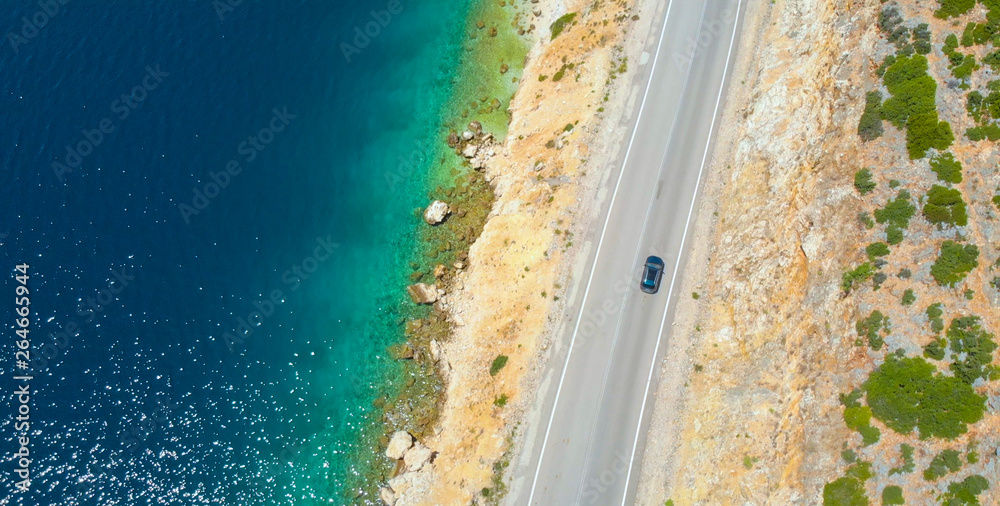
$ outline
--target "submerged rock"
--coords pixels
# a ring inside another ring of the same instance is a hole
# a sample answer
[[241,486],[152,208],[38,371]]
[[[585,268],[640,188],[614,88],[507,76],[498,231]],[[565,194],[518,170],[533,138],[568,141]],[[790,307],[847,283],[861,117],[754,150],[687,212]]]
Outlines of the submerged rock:
[[383,503],[387,506],[393,506],[397,499],[395,494],[390,488],[386,487],[381,487],[379,491],[379,496]]
[[421,304],[432,304],[438,300],[438,291],[436,285],[429,285],[422,283],[407,286],[407,291],[414,303]]
[[450,212],[450,208],[448,204],[439,200],[435,200],[426,209],[423,216],[426,222],[431,225],[436,225],[444,221],[444,220]]
[[414,439],[408,432],[400,430],[402,431],[396,431],[391,438],[385,453],[388,458],[395,460],[403,459],[405,453],[413,446]]
[[471,158],[475,157],[478,151],[478,146],[474,144],[469,144],[462,150],[462,155],[467,158]]

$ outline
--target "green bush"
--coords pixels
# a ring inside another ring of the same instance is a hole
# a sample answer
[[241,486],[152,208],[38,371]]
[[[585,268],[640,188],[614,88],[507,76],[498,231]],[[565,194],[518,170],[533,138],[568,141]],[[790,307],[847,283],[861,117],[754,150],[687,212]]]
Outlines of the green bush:
[[973,141],[980,141],[984,139],[988,139],[995,142],[995,141],[1000,140],[1000,125],[989,124],[970,128],[966,130],[966,136]]
[[924,157],[927,151],[932,148],[942,151],[948,149],[954,141],[954,136],[950,124],[944,121],[939,121],[938,115],[936,111],[911,115],[907,122],[907,148],[910,159],[914,160]]
[[978,266],[978,248],[974,245],[968,245],[964,246],[951,240],[947,240],[942,243],[939,256],[931,268],[930,272],[939,285],[952,287],[966,277],[969,272]]
[[974,7],[976,3],[976,0],[939,0],[940,8],[934,13],[935,17],[942,19],[946,19],[963,15]]
[[844,292],[850,292],[856,285],[872,278],[875,273],[875,269],[872,263],[869,262],[865,262],[853,270],[844,273],[842,277],[842,282],[841,287]]
[[903,461],[903,465],[899,467],[895,467],[889,470],[889,476],[897,474],[903,474],[913,472],[915,468],[915,464],[913,456],[914,448],[906,443],[900,444],[901,456]]
[[962,466],[960,455],[958,451],[948,449],[941,452],[933,458],[928,468],[923,472],[923,476],[926,481],[934,481],[947,474],[957,472]]
[[872,411],[868,406],[846,407],[844,414],[845,423],[851,429],[861,434],[864,446],[869,446],[879,441],[881,434],[879,429],[870,425],[870,421],[872,416]]
[[876,90],[868,93],[866,97],[866,105],[859,122],[858,133],[862,140],[866,142],[873,140],[883,135],[884,131],[882,123],[882,96],[881,92]]
[[908,57],[899,57],[886,70],[883,81],[891,96],[882,105],[882,117],[900,129],[904,128],[910,116],[935,112],[935,99],[937,84],[933,77],[927,75],[928,67],[927,58],[921,54]]
[[875,224],[871,217],[871,215],[867,212],[863,211],[858,213],[858,219],[861,224],[867,229],[872,229]]
[[865,490],[863,484],[855,478],[842,477],[834,481],[826,484],[823,491],[823,506],[868,506],[869,502],[865,494]]
[[903,238],[904,238],[902,230],[894,225],[889,225],[886,230],[887,242],[890,245],[896,245],[902,242]]
[[873,372],[863,386],[867,394],[867,402],[874,416],[897,433],[908,434],[917,428],[921,439],[934,437],[953,439],[967,432],[967,425],[982,420],[986,398],[977,394],[970,386],[959,379],[936,373],[936,368],[921,357],[900,358],[890,354],[883,364]]
[[959,163],[949,151],[940,155],[933,157],[930,161],[931,170],[936,173],[939,180],[954,184],[958,184],[962,182],[962,166],[960,162]]
[[867,317],[856,322],[856,330],[859,336],[866,338],[870,347],[875,350],[880,350],[885,340],[879,335],[884,329],[888,334],[889,326],[889,319],[883,315],[880,311],[875,310]]
[[974,55],[966,55],[961,64],[952,68],[952,73],[955,78],[964,80],[970,77],[973,71],[980,69],[979,64],[978,66]]
[[887,223],[891,226],[901,229],[908,229],[909,221],[916,212],[916,208],[911,202],[911,196],[908,191],[904,189],[899,191],[896,198],[887,202],[884,208],[875,210],[874,217],[879,224],[883,224]]
[[947,56],[959,46],[959,42],[957,36],[954,34],[950,34],[945,38],[945,42],[942,48],[942,52]]
[[498,355],[491,364],[489,372],[491,376],[495,376],[501,369],[503,369],[507,362],[509,357],[502,355]]
[[947,342],[945,339],[938,337],[933,340],[927,345],[924,348],[924,356],[936,360],[942,360],[945,358]]
[[901,302],[902,305],[907,306],[912,305],[916,300],[916,295],[912,289],[907,289],[902,297]]
[[949,367],[955,376],[970,385],[980,378],[987,380],[1000,378],[1000,369],[992,365],[993,353],[998,347],[994,339],[994,335],[985,331],[980,324],[980,318],[976,316],[967,316],[953,319],[946,333],[953,356],[957,357]]
[[882,492],[882,505],[903,505],[905,502],[901,487],[893,485],[884,488]]
[[937,224],[945,223],[960,226],[966,226],[968,221],[966,205],[962,198],[961,192],[957,189],[946,188],[935,184],[929,191],[927,202],[922,210],[925,217],[929,222]]
[[962,505],[975,506],[979,505],[978,495],[989,489],[989,483],[987,479],[979,475],[972,475],[959,482],[954,482],[949,485],[947,491],[941,498],[942,504],[949,506],[960,506]]
[[976,27],[976,23],[972,22],[966,23],[966,25],[961,38],[961,43],[963,47],[970,47],[974,45],[974,41],[973,34]]
[[556,38],[569,24],[573,22],[577,14],[578,13],[573,12],[571,13],[567,13],[560,17],[550,25],[551,39],[549,40]]
[[871,244],[866,247],[866,252],[870,260],[874,261],[876,258],[886,256],[890,254],[889,247],[885,243],[881,242],[877,242]]
[[871,170],[867,168],[863,168],[855,173],[854,178],[854,186],[861,195],[865,195],[876,189],[876,184],[872,179],[872,175]]

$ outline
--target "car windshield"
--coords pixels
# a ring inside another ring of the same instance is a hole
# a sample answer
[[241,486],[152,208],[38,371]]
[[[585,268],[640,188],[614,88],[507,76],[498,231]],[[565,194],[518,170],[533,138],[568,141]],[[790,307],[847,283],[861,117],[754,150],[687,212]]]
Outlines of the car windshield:
[[654,281],[656,277],[656,269],[651,267],[647,267],[644,282],[645,284],[650,286],[653,285]]

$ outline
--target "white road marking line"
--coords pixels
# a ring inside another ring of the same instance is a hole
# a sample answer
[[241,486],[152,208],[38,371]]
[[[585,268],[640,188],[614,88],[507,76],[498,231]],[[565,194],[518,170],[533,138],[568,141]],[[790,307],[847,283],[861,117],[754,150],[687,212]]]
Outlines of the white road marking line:
[[653,355],[654,359],[650,369],[643,397],[643,402],[639,417],[626,477],[622,506],[626,506],[628,494],[628,488],[631,476],[644,413],[654,372],[659,363],[656,359],[670,305],[670,300],[677,277],[677,273],[683,253],[687,235],[700,187],[700,183],[711,145],[722,97],[725,90],[725,86],[742,9],[742,0],[738,0],[737,12],[719,92],[715,106],[709,133],[695,189],[694,196],[690,205],[686,223],[668,292],[668,300],[662,317],[656,345]]
[[652,85],[656,67],[670,14],[672,9],[673,0],[668,3],[666,14],[661,27],[661,31],[646,87],[640,106],[636,121],[615,187],[603,227],[594,261],[580,307],[581,315],[576,324],[570,341],[566,359],[562,370],[551,413],[548,421],[530,491],[528,505],[532,504],[546,448],[559,399],[580,325],[583,319],[582,315],[589,293],[605,236],[608,228],[614,205],[622,179],[644,110],[645,103]]
[[[676,132],[683,104],[679,103],[670,127],[667,141],[664,147],[656,179],[658,183],[653,187],[657,188],[651,196],[642,225],[631,265],[634,270],[637,266],[647,230],[656,202],[662,175],[668,158],[668,150]],[[610,351],[610,359],[607,363],[598,396],[598,413],[603,403],[604,395],[610,375],[614,355],[620,335],[620,329],[624,320],[628,301],[634,290],[628,290],[625,295],[613,335]],[[583,466],[583,476],[581,476],[581,485],[577,498],[577,503],[584,492],[587,475],[593,448],[593,438],[588,443]],[[685,72],[680,98],[686,96],[691,80],[690,76],[694,67],[694,58],[692,58]],[[709,1],[705,1],[698,26],[703,25]],[[595,417],[589,433],[593,435],[599,421],[599,417]],[[669,294],[666,302],[669,307]]]

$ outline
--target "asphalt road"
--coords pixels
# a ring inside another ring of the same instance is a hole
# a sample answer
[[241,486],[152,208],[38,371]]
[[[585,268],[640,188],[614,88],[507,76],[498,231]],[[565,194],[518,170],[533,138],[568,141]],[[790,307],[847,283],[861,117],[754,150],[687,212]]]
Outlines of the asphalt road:
[[[642,99],[618,173],[611,175],[612,196],[588,237],[593,245],[569,309],[572,319],[558,339],[533,410],[542,424],[527,428],[525,456],[515,466],[507,503],[519,505],[612,505],[633,504],[658,370],[676,301],[685,294],[676,293],[681,278],[695,199],[708,160],[733,56],[746,0],[671,0],[659,23],[654,23],[656,46],[638,81]],[[638,282],[646,256],[659,255],[667,265],[659,294],[649,295],[639,292]]]

